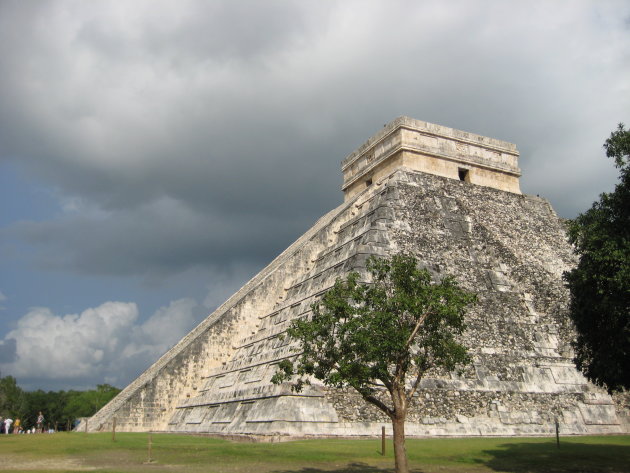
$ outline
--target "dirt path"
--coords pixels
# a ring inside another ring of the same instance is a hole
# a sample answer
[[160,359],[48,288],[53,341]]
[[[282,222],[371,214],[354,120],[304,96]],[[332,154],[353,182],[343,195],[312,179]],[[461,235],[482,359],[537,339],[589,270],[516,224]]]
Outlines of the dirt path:
[[54,470],[77,471],[95,470],[97,468],[86,465],[79,461],[73,458],[57,458],[36,460],[24,459],[17,456],[8,456],[2,455],[2,460],[0,463],[0,470],[4,470],[8,471],[13,470]]

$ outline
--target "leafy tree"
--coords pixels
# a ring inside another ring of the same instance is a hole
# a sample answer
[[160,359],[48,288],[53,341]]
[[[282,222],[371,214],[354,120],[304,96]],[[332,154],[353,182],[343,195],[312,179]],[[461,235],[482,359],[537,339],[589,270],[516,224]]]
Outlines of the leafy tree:
[[[359,273],[353,272],[344,280],[339,279],[318,303],[313,304],[311,317],[294,320],[286,334],[298,344],[301,352],[294,361],[284,360],[272,380],[278,384],[291,379],[294,390],[299,391],[314,377],[335,388],[350,387],[357,391],[365,401],[377,407],[391,419],[393,427],[396,472],[408,473],[404,426],[408,409],[424,375],[431,369],[454,370],[458,365],[470,362],[466,349],[454,338],[464,330],[464,314],[468,305],[476,301],[476,296],[461,289],[452,278],[447,277],[438,282],[433,282],[428,271],[418,268],[416,259],[409,255],[396,255],[389,259],[369,258],[367,266],[372,281],[368,284],[359,282]],[[420,398],[416,397],[413,402],[420,403]]]
[[18,386],[15,378],[11,376],[0,377],[0,415],[4,417],[21,418],[21,417],[25,411],[26,400],[25,402],[25,395],[22,389]]
[[63,407],[66,401],[66,394],[63,390],[58,392],[52,391],[45,391],[41,390],[25,392],[27,409],[22,419],[24,427],[27,428],[35,426],[39,410],[43,413],[45,420],[44,425],[52,427],[59,423],[63,425],[64,421],[63,414]]
[[80,417],[88,417],[93,415],[99,410],[108,402],[120,392],[120,389],[114,387],[107,384],[97,385],[97,390],[90,390],[81,392],[73,391],[69,392],[69,397],[64,409],[64,415],[69,419],[73,420]]
[[624,125],[620,124],[604,144],[607,156],[615,159],[615,165],[620,171],[620,181],[612,193],[603,193],[591,208],[572,221],[569,230],[569,238],[579,258],[577,267],[564,275],[571,293],[570,314],[577,331],[577,338],[574,344],[576,365],[590,380],[611,392],[630,388],[630,130],[625,130]]

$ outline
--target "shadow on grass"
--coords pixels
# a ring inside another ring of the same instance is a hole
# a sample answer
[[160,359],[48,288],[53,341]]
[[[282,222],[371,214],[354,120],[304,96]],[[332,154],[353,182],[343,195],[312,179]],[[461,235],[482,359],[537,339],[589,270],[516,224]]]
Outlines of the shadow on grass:
[[580,473],[585,472],[626,473],[630,472],[630,446],[614,445],[606,444],[562,443],[558,449],[555,443],[512,443],[500,445],[499,449],[485,450],[484,454],[492,456],[490,460],[480,460],[476,462],[496,471],[521,473],[530,472],[553,473]]
[[[394,467],[386,468],[381,468],[363,463],[352,463],[334,468],[330,469],[328,468],[324,469],[309,467],[305,467],[300,469],[280,470],[274,470],[274,473],[394,473]],[[410,468],[410,473],[423,473],[423,470]]]

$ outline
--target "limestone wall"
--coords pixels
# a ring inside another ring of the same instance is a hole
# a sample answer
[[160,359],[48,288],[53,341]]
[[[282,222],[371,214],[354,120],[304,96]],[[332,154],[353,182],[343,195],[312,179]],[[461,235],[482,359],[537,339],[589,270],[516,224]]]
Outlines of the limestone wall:
[[[420,173],[398,171],[382,185],[383,191],[390,195],[393,223],[388,233],[391,249],[414,253],[435,276],[453,275],[466,288],[479,294],[479,304],[467,315],[468,327],[463,340],[470,348],[475,362],[462,375],[435,373],[422,381],[422,388],[409,416],[408,432],[417,435],[536,435],[552,433],[557,417],[565,434],[627,432],[627,399],[616,402],[602,390],[589,383],[573,366],[570,344],[573,333],[567,317],[567,293],[561,275],[575,263],[561,223],[545,199],[508,193]],[[388,421],[379,411],[367,405],[354,392],[329,390],[328,394],[342,422],[354,424],[367,421],[375,423]]]
[[397,168],[404,166],[411,169],[515,193],[520,193],[519,181],[518,154],[515,144],[405,117],[401,117],[388,124],[343,161],[342,166],[344,180],[342,188],[346,200],[350,200],[372,183],[387,176]]
[[[331,219],[348,205],[343,205],[323,217],[308,231],[173,347],[90,419],[87,426],[90,431],[109,430],[115,417],[118,431],[131,431],[166,430],[177,405],[196,395],[208,373],[225,364],[238,352],[242,340],[256,331],[260,324],[259,314],[266,313],[286,297],[287,281],[302,273],[308,267],[313,246],[326,244],[312,239],[321,229],[329,226]],[[76,430],[85,429],[83,423]]]
[[404,251],[413,253],[436,278],[453,274],[462,285],[478,294],[479,304],[470,311],[463,341],[469,346],[475,362],[461,374],[434,372],[425,378],[408,418],[408,435],[552,435],[556,417],[564,434],[628,432],[626,399],[617,402],[584,379],[571,362],[570,340],[574,337],[566,313],[567,293],[560,276],[575,262],[558,217],[544,199],[511,193],[399,167],[321,219],[318,223],[108,405],[90,421],[91,429],[107,429],[114,415],[122,429],[257,435],[377,435],[388,420],[351,391],[329,389],[316,382],[298,395],[287,385],[275,386],[270,381],[280,360],[296,355],[295,349],[282,336],[291,320],[309,314],[311,304],[337,279],[353,270],[364,271],[367,257]]
[[169,423],[169,430],[237,434],[290,435],[374,435],[387,420],[377,409],[365,404],[355,392],[329,389],[317,384],[300,394],[292,393],[288,386],[275,386],[270,383],[277,361],[292,356],[291,346],[280,337],[291,320],[309,313],[311,303],[339,277],[353,270],[363,271],[367,256],[403,251],[415,253],[436,278],[449,273],[479,295],[480,303],[469,315],[469,327],[463,341],[470,346],[475,361],[462,375],[435,373],[426,378],[411,411],[407,428],[410,435],[536,435],[553,433],[555,417],[559,418],[564,433],[611,433],[627,429],[611,398],[590,384],[572,366],[569,344],[572,333],[566,317],[566,294],[560,275],[575,262],[558,218],[545,200],[491,189],[421,173],[401,169],[361,193],[312,236],[314,252],[307,270],[286,281],[286,297],[267,313],[261,313],[258,332],[240,341],[238,350],[229,362],[208,373],[198,395],[180,403]]
[[384,254],[388,243],[383,237],[390,215],[384,205],[384,198],[372,196],[361,198],[340,208],[327,225],[319,228],[310,239],[292,258],[309,262],[302,272],[293,272],[285,281],[285,296],[268,312],[261,311],[258,317],[260,322],[256,333],[239,341],[236,352],[229,362],[211,371],[203,379],[203,386],[196,397],[183,400],[169,422],[168,429],[172,431],[236,434],[292,434],[296,435],[333,434],[339,425],[339,419],[322,386],[315,384],[299,394],[292,392],[289,386],[275,386],[270,382],[279,361],[295,354],[287,339],[281,337],[291,320],[308,313],[313,302],[340,277],[355,269],[363,269],[367,255],[377,253]]

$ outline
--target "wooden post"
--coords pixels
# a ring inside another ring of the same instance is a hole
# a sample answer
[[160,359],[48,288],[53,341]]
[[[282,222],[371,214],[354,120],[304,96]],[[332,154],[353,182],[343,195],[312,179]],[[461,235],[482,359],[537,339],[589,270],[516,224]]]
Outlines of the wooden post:
[[71,427],[71,423],[70,419],[68,419],[67,424],[67,432],[70,432]]
[[381,439],[382,452],[382,456],[385,456],[386,450],[386,439],[385,426],[382,426]]
[[148,458],[147,463],[151,463],[153,461],[151,457],[152,443],[152,435],[153,434],[149,433],[148,440]]
[[557,418],[556,417],[555,422],[556,437],[557,445],[558,450],[560,447],[559,427],[559,423]]
[[114,417],[112,423],[112,441],[114,442],[116,441],[115,437],[116,431],[116,417]]
[[85,421],[85,434],[89,433],[88,432],[88,418],[86,418]]

